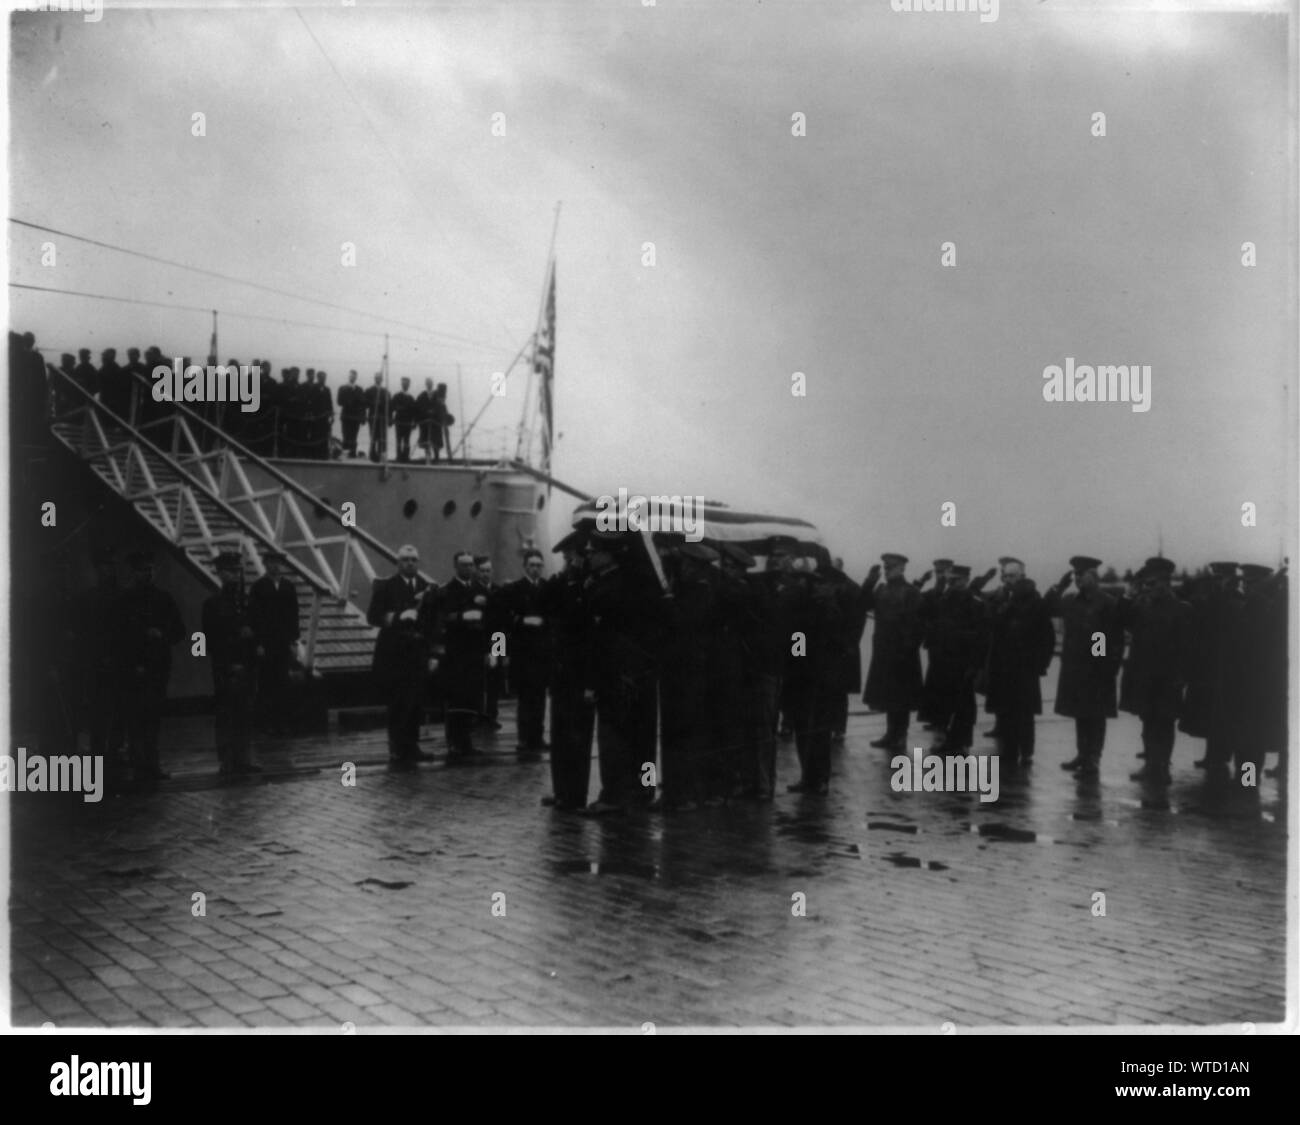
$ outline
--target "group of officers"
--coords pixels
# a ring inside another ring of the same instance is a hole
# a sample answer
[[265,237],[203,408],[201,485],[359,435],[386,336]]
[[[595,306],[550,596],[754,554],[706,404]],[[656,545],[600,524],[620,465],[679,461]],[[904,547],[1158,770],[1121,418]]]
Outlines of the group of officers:
[[[411,378],[401,377],[398,391],[390,393],[384,373],[375,373],[370,387],[361,387],[355,369],[332,396],[325,370],[287,366],[276,381],[270,361],[254,359],[251,366],[259,372],[259,410],[247,414],[234,402],[194,403],[191,408],[208,422],[259,455],[317,460],[364,457],[358,442],[363,426],[367,431],[370,461],[387,460],[391,427],[396,462],[411,463],[413,440],[424,462],[438,462],[451,448],[449,428],[456,420],[447,407],[447,385],[427,378],[420,394],[411,393]],[[57,373],[124,419],[131,419],[134,399],[135,423],[143,426],[165,417],[174,405],[151,398],[151,372],[158,366],[170,367],[173,361],[152,346],[142,355],[138,348],[128,349],[126,364],[119,363],[116,349],[104,349],[96,367],[89,349],[62,354]],[[10,333],[10,370],[35,370],[33,398],[43,404],[48,400],[58,409],[75,406],[74,396],[55,377],[49,396],[45,392],[44,360],[34,346],[34,337]],[[194,436],[206,448],[215,444],[215,434],[205,431]],[[330,442],[337,419],[342,434],[340,447]],[[231,358],[226,365],[238,368],[239,361]]]
[[[1075,556],[1066,575],[1042,594],[1016,557],[973,579],[970,568],[942,558],[917,582],[905,578],[907,558],[890,553],[857,585],[819,544],[772,539],[763,569],[736,543],[689,543],[680,536],[654,534],[655,565],[641,536],[580,529],[559,543],[565,569],[544,579],[541,553],[527,553],[524,578],[499,589],[480,581],[471,554],[456,555],[454,579],[440,587],[420,579],[415,548],[402,548],[397,576],[376,582],[369,620],[380,629],[374,668],[388,694],[390,755],[401,766],[429,757],[417,744],[430,674],[441,677],[450,763],[475,758],[473,733],[491,668],[507,659],[519,693],[519,754],[532,757],[549,748],[553,791],[545,804],[599,816],[651,802],[668,809],[774,797],[777,737],[793,735],[802,774],[789,791],[824,795],[829,785],[832,744],[844,738],[850,696],[862,681],[858,652],[869,615],[876,620],[863,702],[886,715],[886,731],[872,746],[904,753],[913,715],[935,734],[931,752],[970,753],[982,694],[1003,768],[1024,769],[1034,762],[1035,720],[1044,707],[1041,683],[1058,648],[1054,617],[1062,621],[1055,712],[1074,721],[1075,755],[1060,765],[1083,779],[1097,776],[1109,719],[1123,709],[1141,718],[1143,762],[1132,778],[1157,787],[1168,785],[1176,730],[1206,739],[1206,754],[1197,763],[1214,785],[1236,781],[1254,793],[1269,752],[1285,767],[1287,715],[1287,570],[1219,562],[1175,588],[1173,561],[1151,557],[1123,588],[1102,588],[1097,558]],[[600,796],[587,805],[593,737],[598,751]],[[541,738],[549,691],[552,741]],[[983,590],[1000,573],[1000,588]]]
[[[1003,769],[1032,765],[1042,680],[1059,648],[1053,618],[1061,621],[1055,712],[1074,721],[1076,755],[1061,765],[1084,779],[1097,775],[1109,720],[1122,709],[1141,718],[1142,764],[1133,779],[1167,786],[1177,731],[1207,740],[1199,766],[1214,786],[1235,782],[1254,794],[1270,753],[1287,762],[1287,570],[1219,561],[1175,587],[1173,561],[1151,557],[1124,587],[1101,584],[1098,559],[1075,555],[1063,577],[1043,594],[1013,556],[981,575],[943,558],[916,582],[905,578],[907,558],[887,553],[859,586],[819,544],[773,537],[762,569],[741,545],[656,533],[649,537],[582,527],[557,544],[564,569],[548,578],[540,551],[526,551],[522,579],[495,585],[490,558],[457,551],[450,580],[440,586],[422,577],[416,547],[400,548],[396,574],[375,581],[367,616],[377,633],[372,669],[387,707],[389,754],[396,769],[432,758],[419,744],[421,722],[436,698],[442,702],[449,765],[477,759],[476,729],[495,722],[507,671],[517,697],[518,755],[533,760],[549,749],[553,793],[544,803],[597,816],[652,802],[669,809],[775,796],[778,737],[793,736],[801,772],[789,791],[824,795],[829,787],[832,746],[845,737],[850,697],[862,682],[859,648],[870,615],[876,621],[862,701],[887,717],[884,734],[871,746],[906,753],[912,716],[935,734],[931,752],[971,752],[982,694]],[[127,558],[131,582],[119,585],[117,557],[106,549],[95,554],[96,585],[76,595],[57,564],[46,570],[36,664],[42,671],[41,744],[70,748],[88,725],[91,751],[115,763],[114,748],[126,745],[135,782],[162,780],[157,737],[175,646],[188,635],[173,597],[155,585],[153,557],[137,551]],[[201,628],[213,678],[217,751],[223,776],[258,772],[250,754],[255,715],[274,733],[284,730],[299,631],[299,600],[283,554],[267,553],[264,574],[248,584],[246,556],[229,550],[214,560],[221,588],[201,606]],[[593,739],[598,751],[600,796],[587,805]],[[1000,570],[1001,587],[983,593]]]
[[[39,626],[30,632],[38,649],[35,663],[41,674],[36,736],[45,753],[72,752],[81,730],[88,730],[90,754],[103,755],[111,788],[151,784],[169,777],[160,762],[159,731],[177,644],[192,639],[174,597],[155,583],[154,556],[146,551],[127,555],[128,583],[120,583],[117,552],[107,548],[94,551],[95,584],[79,593],[70,588],[66,565],[52,559],[44,573]],[[251,756],[253,725],[258,716],[268,733],[284,733],[289,709],[290,681],[299,635],[299,598],[282,553],[265,555],[265,574],[246,583],[244,555],[228,550],[214,560],[222,587],[201,606],[202,647],[190,651],[209,660],[213,677],[216,744],[222,776],[261,773]]]

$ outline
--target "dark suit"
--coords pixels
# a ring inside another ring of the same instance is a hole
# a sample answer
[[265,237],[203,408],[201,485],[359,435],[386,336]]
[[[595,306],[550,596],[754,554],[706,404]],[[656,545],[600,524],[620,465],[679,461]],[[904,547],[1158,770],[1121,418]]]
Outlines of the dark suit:
[[361,425],[366,419],[366,401],[364,389],[354,384],[346,384],[338,388],[336,397],[341,421],[343,446],[346,453],[351,455],[356,453],[358,432]]
[[216,744],[222,772],[228,772],[250,764],[257,638],[253,626],[250,601],[238,587],[225,588],[203,602],[201,619],[214,682],[214,717]]
[[129,588],[120,601],[119,633],[122,659],[127,685],[124,702],[127,732],[136,771],[159,770],[158,732],[171,668],[171,648],[184,638],[184,628],[176,602],[170,595],[152,585]]
[[[417,574],[409,581],[399,575],[375,581],[367,618],[370,624],[379,628],[372,668],[388,703],[388,735],[390,755],[396,759],[413,760],[419,752],[419,729],[425,701],[430,651],[426,618],[421,612],[423,603],[436,596],[436,590],[430,592],[430,584]],[[417,611],[413,619],[402,620],[400,615],[409,610]]]
[[391,410],[395,428],[396,448],[396,461],[401,462],[410,462],[410,453],[411,435],[416,416],[415,400],[409,392],[402,390],[393,395],[391,401]]
[[363,391],[370,436],[370,460],[377,463],[386,451],[388,421],[390,417],[389,408],[389,392],[381,386],[372,386]]
[[440,669],[446,713],[446,730],[449,757],[462,757],[475,753],[472,736],[475,723],[482,713],[485,684],[485,664],[489,646],[488,619],[488,590],[476,580],[464,582],[455,577],[438,591],[435,602],[437,643],[441,659]]
[[525,576],[504,588],[503,599],[511,620],[510,660],[512,679],[518,699],[517,718],[519,745],[525,751],[544,750],[544,723],[552,657],[552,644],[549,588],[544,580],[534,582]]
[[293,657],[292,647],[300,638],[299,609],[296,591],[289,577],[282,577],[277,584],[265,574],[252,585],[249,595],[249,619],[256,633],[257,643],[264,651],[258,676],[258,699],[263,714],[275,728],[281,726],[286,718],[289,672]]
[[1055,632],[1045,603],[1031,579],[1022,579],[1014,588],[1003,586],[988,597],[990,635],[986,665],[986,710],[997,717],[999,752],[1007,765],[1032,758],[1035,746],[1034,718],[1042,710],[1041,679],[1047,672],[1055,647]]
[[554,659],[552,682],[551,739],[550,761],[553,790],[557,805],[568,808],[581,808],[586,805],[590,776],[590,762],[594,731],[594,708],[584,700],[583,681],[585,666],[586,626],[583,588],[585,576],[579,567],[566,570],[547,581],[547,601],[553,633]]

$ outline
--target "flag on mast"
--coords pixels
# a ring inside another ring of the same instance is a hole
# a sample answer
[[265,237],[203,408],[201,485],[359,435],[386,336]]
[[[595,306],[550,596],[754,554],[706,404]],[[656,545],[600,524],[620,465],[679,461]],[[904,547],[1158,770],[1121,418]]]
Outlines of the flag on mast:
[[553,403],[552,392],[554,369],[556,326],[556,262],[552,257],[545,309],[539,323],[533,355],[534,370],[539,380],[539,406],[542,422],[542,444],[541,469],[548,472],[550,468],[553,437]]

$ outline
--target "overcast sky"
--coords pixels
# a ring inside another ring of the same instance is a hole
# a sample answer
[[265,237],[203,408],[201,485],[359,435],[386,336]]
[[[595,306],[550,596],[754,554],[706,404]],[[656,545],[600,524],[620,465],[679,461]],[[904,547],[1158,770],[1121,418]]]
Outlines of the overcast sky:
[[[327,368],[332,387],[354,366],[368,382],[390,329],[394,373],[449,381],[455,412],[458,362],[470,415],[534,327],[556,201],[564,201],[558,230],[557,475],[584,489],[700,493],[741,507],[809,517],[857,573],[886,549],[924,563],[940,553],[984,569],[1001,553],[1019,554],[1041,580],[1058,577],[1072,553],[1092,553],[1123,570],[1156,550],[1193,566],[1218,556],[1275,564],[1294,523],[1296,299],[1286,7],[1146,14],[1127,4],[1002,3],[996,23],[957,13],[893,13],[887,0],[840,3],[365,4],[300,9],[107,11],[99,23],[47,12],[16,15],[10,29],[10,215],[455,336],[417,341],[415,332],[10,226],[11,281],[221,309],[221,356]],[[10,290],[12,326],[35,331],[45,352],[157,344],[169,354],[206,354],[210,316]],[[1153,408],[1043,401],[1043,367],[1076,363],[1151,365]],[[516,418],[522,380],[483,419],[498,449]],[[238,312],[308,321],[315,329],[237,318]],[[1241,527],[1242,502],[1258,505],[1258,528]],[[942,502],[956,503],[957,527],[940,527]],[[44,240],[56,242],[57,267],[40,266]],[[941,266],[942,242],[956,244],[957,268]],[[790,395],[794,371],[807,374],[807,397]],[[356,244],[356,267],[341,266],[342,243]],[[1246,240],[1257,244],[1258,265],[1240,264]],[[191,135],[193,113],[206,114],[206,137]],[[806,136],[792,136],[793,113],[806,114]],[[1105,138],[1093,136],[1093,113],[1105,112]]]

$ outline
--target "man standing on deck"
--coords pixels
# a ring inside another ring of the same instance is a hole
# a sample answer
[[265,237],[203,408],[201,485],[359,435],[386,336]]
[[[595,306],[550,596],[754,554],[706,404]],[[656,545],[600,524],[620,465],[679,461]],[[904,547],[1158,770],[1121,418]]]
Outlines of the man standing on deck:
[[411,434],[415,423],[415,399],[410,393],[410,379],[404,376],[400,381],[400,390],[392,397],[391,408],[395,431],[396,449],[396,462],[403,463],[410,463]]
[[387,431],[389,416],[389,394],[383,383],[383,373],[375,373],[373,385],[365,391],[366,408],[370,439],[370,461],[377,463],[386,457]]
[[357,385],[358,372],[352,369],[348,376],[348,382],[339,388],[337,394],[337,403],[341,421],[344,456],[348,458],[358,457],[357,440],[360,427],[366,419],[366,398],[364,390]]

